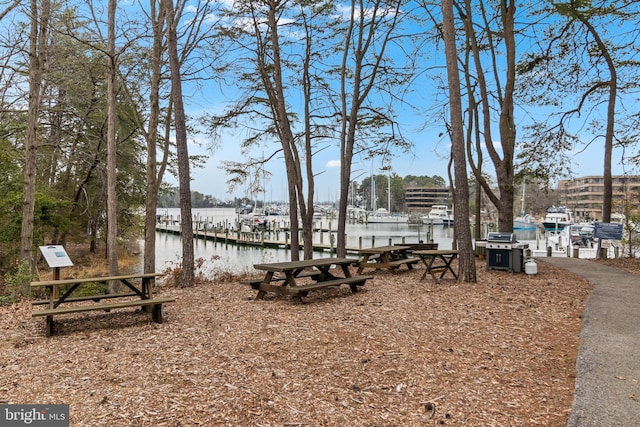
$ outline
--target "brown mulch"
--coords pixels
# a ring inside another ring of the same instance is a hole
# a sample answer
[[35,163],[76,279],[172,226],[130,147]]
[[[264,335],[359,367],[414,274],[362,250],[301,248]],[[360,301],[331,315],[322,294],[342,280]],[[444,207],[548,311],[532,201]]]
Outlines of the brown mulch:
[[71,426],[416,426],[439,425],[464,426],[566,426],[573,399],[582,311],[591,286],[576,276],[539,262],[536,276],[486,269],[479,259],[477,284],[459,283],[449,278],[436,285],[430,277],[421,282],[422,267],[396,274],[378,271],[356,295],[344,287],[310,292],[304,304],[296,304],[288,297],[270,294],[263,300],[255,300],[255,290],[236,281],[200,284],[193,288],[161,287],[159,294],[175,296],[177,301],[162,308],[166,323],[154,324],[145,313],[128,309],[105,313],[95,312],[58,317],[58,335],[48,338],[44,335],[44,319],[31,317],[32,308],[28,301],[0,308],[0,403],[70,404]]

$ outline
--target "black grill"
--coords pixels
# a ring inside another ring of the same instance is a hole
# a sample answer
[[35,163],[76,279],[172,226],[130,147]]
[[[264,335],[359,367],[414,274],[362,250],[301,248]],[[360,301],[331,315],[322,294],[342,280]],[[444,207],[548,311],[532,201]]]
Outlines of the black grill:
[[523,271],[524,258],[523,251],[528,248],[528,244],[518,243],[514,233],[504,232],[490,232],[487,234],[486,249],[487,261],[486,266],[487,270],[492,269],[496,269],[505,270],[518,273]]

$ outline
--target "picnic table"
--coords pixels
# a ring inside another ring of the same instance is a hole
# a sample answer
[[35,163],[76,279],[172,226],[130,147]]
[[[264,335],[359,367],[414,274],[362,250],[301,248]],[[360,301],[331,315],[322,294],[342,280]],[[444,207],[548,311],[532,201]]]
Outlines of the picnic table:
[[[48,289],[49,297],[45,299],[32,301],[32,306],[47,305],[48,308],[32,311],[32,317],[46,316],[46,333],[48,337],[54,334],[54,327],[53,316],[57,315],[99,310],[109,311],[115,309],[129,307],[140,307],[145,311],[150,310],[152,314],[152,320],[157,323],[162,323],[162,304],[174,302],[175,298],[165,297],[152,297],[152,285],[156,278],[163,275],[160,273],[140,273],[125,275],[94,277],[30,282],[32,289],[44,288]],[[123,293],[82,295],[78,296],[71,296],[75,291],[84,286],[91,284],[107,284],[112,281],[116,281],[124,284],[128,291]],[[113,300],[108,303],[100,303],[105,299]],[[65,305],[68,303],[81,303],[83,304]]]
[[358,262],[358,267],[357,274],[361,274],[365,268],[382,269],[387,269],[394,272],[403,265],[406,265],[408,269],[412,269],[414,264],[418,263],[420,259],[416,257],[409,257],[410,246],[396,245],[383,246],[360,249],[359,252],[360,259]]
[[[296,261],[261,264],[254,264],[254,268],[265,272],[263,279],[256,279],[242,282],[249,285],[258,291],[256,299],[262,299],[268,291],[286,295],[292,295],[293,299],[299,302],[312,290],[333,286],[339,286],[343,284],[348,284],[352,292],[357,292],[357,287],[365,284],[366,280],[371,279],[372,276],[359,275],[351,276],[349,266],[353,263],[353,259],[341,258],[320,258]],[[301,284],[303,278],[311,278],[314,282]]]
[[[458,250],[418,250],[412,252],[422,261],[426,268],[420,280],[424,280],[427,274],[431,274],[431,275],[436,283],[440,283],[440,278],[441,280],[448,271],[457,279],[458,276],[451,266],[452,262],[458,257]],[[436,277],[435,273],[440,272],[440,276]]]

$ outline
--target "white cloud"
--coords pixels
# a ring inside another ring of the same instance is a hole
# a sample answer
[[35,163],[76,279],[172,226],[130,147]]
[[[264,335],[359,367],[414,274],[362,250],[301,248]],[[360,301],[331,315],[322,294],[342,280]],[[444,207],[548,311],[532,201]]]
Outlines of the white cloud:
[[341,167],[340,166],[341,162],[339,161],[341,160],[330,160],[326,163],[326,167],[329,168]]

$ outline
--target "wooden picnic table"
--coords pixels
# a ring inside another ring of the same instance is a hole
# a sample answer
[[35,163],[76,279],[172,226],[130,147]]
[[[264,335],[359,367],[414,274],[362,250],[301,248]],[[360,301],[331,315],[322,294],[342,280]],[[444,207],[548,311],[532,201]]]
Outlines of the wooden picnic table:
[[[160,297],[152,298],[152,285],[156,278],[163,275],[159,273],[139,273],[130,275],[107,276],[30,282],[33,289],[45,287],[50,295],[47,299],[33,301],[31,305],[48,305],[48,308],[33,311],[31,317],[46,316],[46,333],[48,337],[54,334],[53,316],[56,315],[98,310],[110,311],[112,309],[138,306],[146,310],[151,309],[153,322],[159,323],[163,321],[161,308],[164,303],[174,302],[175,298]],[[116,281],[124,284],[128,291],[123,293],[82,295],[83,296],[72,296],[73,293],[81,287],[90,284],[107,284],[112,281]],[[64,303],[84,303],[86,302],[93,304],[70,305],[60,306]],[[100,303],[104,299],[111,299],[111,303]]]
[[[265,272],[265,276],[261,279],[245,281],[243,283],[249,284],[258,291],[256,299],[262,299],[267,292],[273,292],[286,295],[292,295],[293,299],[301,302],[303,297],[307,296],[308,291],[327,287],[348,284],[352,292],[356,292],[358,286],[362,286],[371,276],[357,275],[352,277],[349,268],[354,260],[345,258],[319,258],[306,260],[261,264],[254,264],[254,268]],[[315,282],[302,284],[299,281],[304,278],[310,278]]]
[[358,269],[357,274],[361,274],[365,268],[382,269],[387,269],[394,272],[403,265],[406,265],[408,269],[412,269],[414,264],[418,263],[420,259],[416,257],[409,257],[410,246],[396,245],[389,245],[387,246],[364,248],[359,250],[360,259],[358,263]]
[[[458,257],[458,250],[417,250],[412,253],[420,258],[422,261],[426,268],[420,280],[424,280],[427,274],[431,274],[431,275],[436,283],[440,283],[440,278],[441,280],[448,271],[457,279],[458,276],[451,266],[452,262]],[[438,272],[442,273],[438,277],[434,274]]]

